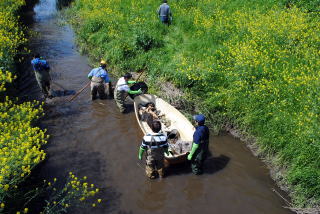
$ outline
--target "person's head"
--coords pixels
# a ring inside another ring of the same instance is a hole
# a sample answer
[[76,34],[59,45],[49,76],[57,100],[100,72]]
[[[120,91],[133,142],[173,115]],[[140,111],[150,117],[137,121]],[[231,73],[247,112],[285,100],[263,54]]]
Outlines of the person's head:
[[196,123],[196,125],[200,126],[198,125],[204,125],[205,121],[205,116],[201,114],[197,115],[194,115],[193,118]]
[[35,53],[34,55],[33,53],[33,58],[36,58],[34,59],[39,58],[40,58],[40,54],[39,53]]
[[154,120],[152,123],[152,127],[151,128],[154,133],[157,133],[161,131],[161,125],[160,121]]
[[163,3],[167,3],[167,0],[163,0]]
[[106,66],[107,64],[105,60],[101,60],[100,63],[100,67],[105,68],[106,68]]
[[132,74],[131,73],[127,73],[123,76],[126,81],[127,81],[132,78]]

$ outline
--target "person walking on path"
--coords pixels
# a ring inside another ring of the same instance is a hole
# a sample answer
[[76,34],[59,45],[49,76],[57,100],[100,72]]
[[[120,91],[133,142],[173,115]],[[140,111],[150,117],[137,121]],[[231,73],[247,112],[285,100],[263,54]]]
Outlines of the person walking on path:
[[119,79],[116,85],[115,89],[114,98],[121,113],[125,113],[126,109],[125,101],[129,93],[130,94],[140,94],[142,93],[141,89],[134,91],[135,90],[130,90],[130,88],[128,84],[133,84],[137,82],[128,80],[132,78],[132,76],[130,73],[126,73],[124,76]]
[[108,87],[109,91],[109,95],[111,95],[111,82],[108,73],[106,69],[106,61],[102,60],[100,63],[100,67],[92,69],[88,75],[88,77],[91,81],[91,96],[92,100],[95,100],[97,96],[97,92],[99,94],[99,98],[103,100],[106,96],[106,92],[105,94],[106,89],[106,85]]
[[158,10],[158,14],[161,22],[164,24],[165,24],[169,25],[172,19],[172,15],[169,5],[167,4],[167,0],[163,0],[163,4],[161,4]]
[[34,54],[32,61],[31,59],[31,64],[35,73],[35,76],[39,86],[45,98],[52,98],[52,96],[50,92],[50,82],[51,80],[50,75],[49,73],[50,69],[49,65],[46,60],[42,59],[40,59],[40,55],[37,53],[38,54]]
[[156,173],[158,173],[159,177],[162,178],[164,177],[164,153],[169,154],[168,151],[168,146],[167,137],[162,133],[161,132],[161,123],[158,121],[153,121],[152,124],[151,128],[154,133],[145,135],[143,138],[141,145],[139,149],[139,153],[138,156],[139,160],[142,160],[143,153],[146,151],[146,176],[152,179],[156,178]]
[[208,152],[209,138],[209,131],[208,127],[204,124],[205,122],[205,116],[200,114],[201,115],[197,115],[193,116],[196,125],[196,129],[193,135],[193,142],[191,151],[188,156],[187,159],[191,161],[191,165],[192,171],[194,174],[199,175],[203,173],[203,163],[207,157]]

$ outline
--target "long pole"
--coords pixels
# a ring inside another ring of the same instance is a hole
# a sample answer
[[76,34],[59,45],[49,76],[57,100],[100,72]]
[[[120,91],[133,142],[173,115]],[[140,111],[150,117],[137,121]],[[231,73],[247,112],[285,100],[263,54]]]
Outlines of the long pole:
[[143,70],[135,81],[138,81],[143,73],[144,73],[145,70]]
[[72,97],[68,100],[70,102],[74,99],[85,89],[90,85],[91,81],[90,81],[81,89]]

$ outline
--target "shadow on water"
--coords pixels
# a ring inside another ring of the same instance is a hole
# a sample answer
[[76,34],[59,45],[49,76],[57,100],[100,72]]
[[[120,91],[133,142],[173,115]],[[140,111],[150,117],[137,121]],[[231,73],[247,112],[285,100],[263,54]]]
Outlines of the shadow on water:
[[[230,158],[224,155],[220,155],[217,157],[212,157],[214,156],[209,157],[204,161],[203,170],[203,174],[214,174],[222,170],[226,167],[230,160]],[[177,175],[190,174],[192,173],[191,167],[191,163],[189,162],[185,162],[185,163],[174,165],[169,167],[166,171],[167,176]]]
[[68,96],[76,94],[77,93],[73,90],[51,90],[51,93],[53,97],[59,97]]

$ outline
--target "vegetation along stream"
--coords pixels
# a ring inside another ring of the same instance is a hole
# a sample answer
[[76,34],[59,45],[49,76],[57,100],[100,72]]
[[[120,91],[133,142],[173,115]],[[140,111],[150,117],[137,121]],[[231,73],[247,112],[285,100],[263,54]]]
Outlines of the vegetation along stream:
[[[275,158],[270,166],[286,164],[290,170],[278,175],[290,190],[293,205],[300,207],[314,207],[318,205],[317,170],[317,159],[307,158],[309,153],[317,157],[318,147],[306,145],[299,160],[293,160],[294,165],[290,165],[288,161],[301,141],[292,144],[292,153],[288,153],[283,141],[271,146],[269,136],[280,139],[279,129],[285,138],[290,135],[270,115],[281,116],[273,110],[279,107],[279,112],[284,112],[280,121],[289,121],[288,126],[303,120],[289,120],[283,106],[290,100],[279,95],[279,90],[287,91],[284,96],[298,91],[277,88],[276,81],[285,77],[288,84],[295,81],[300,86],[304,84],[300,80],[312,81],[316,79],[316,74],[309,78],[300,75],[295,79],[284,69],[281,77],[273,73],[275,66],[286,67],[279,59],[278,65],[262,64],[272,56],[285,61],[288,53],[277,46],[288,33],[290,50],[300,44],[311,52],[304,54],[295,49],[300,58],[309,59],[318,46],[317,39],[319,27],[312,24],[312,15],[305,15],[295,1],[265,1],[261,9],[259,3],[239,5],[240,0],[228,1],[204,1],[202,6],[195,2],[183,0],[172,3],[174,18],[171,26],[164,26],[157,21],[156,10],[160,3],[153,0],[144,4],[136,0],[113,1],[109,0],[76,0],[66,12],[70,25],[62,18],[59,10],[70,1],[40,0],[24,19],[35,34],[29,42],[31,51],[40,53],[50,64],[51,71],[53,98],[47,99],[44,107],[45,115],[39,122],[39,126],[46,129],[50,137],[45,146],[46,160],[36,168],[33,177],[49,180],[56,178],[62,182],[70,172],[86,178],[101,189],[102,202],[82,209],[69,209],[68,213],[196,213],[266,213],[279,214],[292,213],[286,208],[288,197],[270,177],[270,169],[254,155],[244,143],[227,133],[222,132],[216,137],[212,132],[209,145],[212,156],[206,160],[204,174],[200,176],[193,175],[188,164],[168,168],[165,179],[151,180],[146,178],[144,169],[145,161],[138,161],[138,151],[143,135],[133,112],[121,114],[113,99],[91,100],[90,93],[87,89],[72,101],[67,100],[88,82],[87,74],[92,69],[88,57],[80,54],[79,49],[94,59],[106,59],[115,78],[126,71],[147,71],[143,77],[150,84],[151,91],[161,95],[161,85],[168,81],[182,89],[185,103],[193,103],[187,110],[205,113],[215,128],[232,124],[241,130],[247,130],[249,135],[257,136],[259,154]],[[42,100],[40,90],[32,74],[31,65],[27,64],[21,67],[28,68],[18,78],[20,100]],[[293,28],[287,20],[292,20],[307,34],[298,39],[291,34]],[[270,36],[261,29],[273,30],[279,34],[275,41],[264,43]],[[309,169],[308,173],[298,174],[297,167],[300,159]],[[6,196],[0,192],[0,211],[8,206],[2,203]],[[301,106],[307,111],[310,98],[311,91]],[[311,71],[310,63],[299,62],[299,66]],[[258,48],[269,46],[277,50],[273,55],[271,50]],[[287,24],[274,21],[279,15]],[[273,27],[281,24],[284,30],[280,32]],[[34,203],[29,210],[42,210]],[[268,112],[262,112],[264,104],[270,106]],[[41,150],[37,164],[45,157]],[[257,21],[254,16],[255,11],[262,20]],[[187,16],[189,8],[195,17]],[[296,187],[304,178],[309,180]],[[270,129],[264,129],[269,119]],[[276,10],[286,6],[288,11]],[[303,97],[305,90],[297,89]],[[310,110],[306,114],[319,114]],[[233,11],[231,16],[226,16],[227,12]],[[305,187],[309,182],[313,189]],[[295,61],[296,57],[290,56],[290,60]],[[261,104],[260,99],[269,102]],[[213,41],[208,46],[208,38]],[[262,109],[259,114],[254,109]],[[276,94],[276,100],[270,94]],[[315,29],[312,35],[310,29]]]
[[[210,141],[210,149],[213,153],[213,157],[206,162],[206,170],[204,175],[198,177],[193,175],[188,168],[182,167],[169,170],[166,179],[159,181],[151,181],[146,178],[143,169],[144,163],[138,161],[137,154],[142,135],[133,113],[121,114],[115,104],[114,100],[99,100],[92,102],[88,90],[71,102],[66,101],[67,96],[58,96],[49,101],[46,107],[46,116],[41,122],[51,136],[46,151],[49,159],[41,166],[40,173],[47,179],[57,177],[62,179],[70,170],[81,176],[85,176],[99,186],[105,188],[104,195],[105,201],[100,207],[93,209],[93,213],[191,213],[195,212],[212,213],[290,213],[287,209],[283,208],[285,202],[273,192],[275,184],[268,175],[268,170],[241,142],[228,135],[212,137]],[[74,34],[69,25],[62,25],[56,9],[56,0],[42,0],[34,8],[34,23],[31,28],[39,34],[31,43],[32,50],[40,53],[50,62],[53,81],[67,90],[79,90],[87,81],[87,74],[91,68],[88,64],[87,57],[79,55],[74,42]],[[62,89],[53,84],[53,90],[57,92]],[[36,94],[35,90],[26,93]]]

